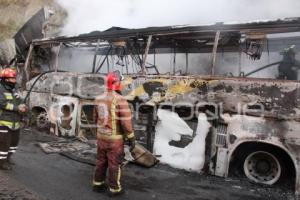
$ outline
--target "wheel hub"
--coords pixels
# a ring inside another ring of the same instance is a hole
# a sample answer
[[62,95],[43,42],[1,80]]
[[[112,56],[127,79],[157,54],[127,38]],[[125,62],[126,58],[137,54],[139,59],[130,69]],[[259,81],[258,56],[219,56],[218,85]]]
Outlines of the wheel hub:
[[267,152],[259,151],[252,153],[245,159],[244,166],[244,171],[246,176],[251,180],[258,183],[266,184],[270,185],[275,183],[276,182],[277,182],[280,177],[281,173],[281,167],[279,162],[277,158],[271,154]]
[[260,174],[264,174],[268,173],[271,169],[271,167],[268,161],[264,160],[259,160],[256,165],[256,171]]
[[41,129],[47,128],[49,124],[48,114],[45,112],[43,112],[39,114],[36,119],[36,123],[38,128]]

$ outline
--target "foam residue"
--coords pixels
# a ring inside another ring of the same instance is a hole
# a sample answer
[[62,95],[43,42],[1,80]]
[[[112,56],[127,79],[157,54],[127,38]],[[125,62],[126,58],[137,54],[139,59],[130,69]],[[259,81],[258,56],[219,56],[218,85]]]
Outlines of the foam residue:
[[160,109],[157,114],[160,121],[158,123],[156,127],[155,139],[154,144],[154,155],[160,155],[160,162],[167,164],[175,168],[182,169],[189,171],[200,172],[203,167],[205,159],[205,139],[210,127],[210,123],[207,121],[207,117],[204,113],[200,113],[198,117],[198,123],[196,131],[196,135],[193,140],[190,144],[183,148],[174,147],[169,145],[169,142],[173,140],[179,141],[182,135],[186,135],[193,136],[193,130],[187,125],[185,121],[180,118],[177,114],[169,111]]

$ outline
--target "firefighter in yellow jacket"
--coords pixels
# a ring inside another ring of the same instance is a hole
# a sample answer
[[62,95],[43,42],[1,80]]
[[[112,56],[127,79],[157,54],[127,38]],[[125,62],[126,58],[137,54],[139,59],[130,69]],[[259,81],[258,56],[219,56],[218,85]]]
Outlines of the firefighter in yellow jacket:
[[120,182],[121,174],[121,164],[124,158],[124,140],[128,140],[132,150],[135,144],[135,138],[132,126],[131,116],[132,116],[128,103],[124,97],[119,94],[120,88],[121,77],[117,72],[107,73],[106,80],[106,87],[107,91],[103,94],[97,97],[95,101],[95,115],[97,127],[97,157],[93,183],[93,187],[94,191],[101,192],[106,190],[105,182],[106,176],[106,172],[108,169],[108,191],[110,196],[122,194],[123,192]]
[[21,100],[15,91],[16,77],[16,73],[15,69],[9,68],[4,68],[0,73],[0,133],[0,169],[5,170],[10,170],[12,162],[10,160],[11,155],[16,152],[19,139],[21,113],[24,113],[27,109],[25,104],[21,104]]

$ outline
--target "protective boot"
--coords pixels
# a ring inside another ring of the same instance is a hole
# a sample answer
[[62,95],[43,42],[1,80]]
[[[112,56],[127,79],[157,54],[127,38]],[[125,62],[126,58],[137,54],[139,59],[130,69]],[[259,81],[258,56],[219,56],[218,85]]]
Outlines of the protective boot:
[[102,193],[106,191],[107,191],[107,186],[104,184],[99,186],[97,185],[93,185],[93,191],[95,192]]
[[121,190],[117,192],[113,192],[109,190],[108,191],[108,196],[110,197],[114,197],[119,196],[123,194],[124,194],[124,190],[122,188]]
[[10,164],[9,164],[7,160],[0,160],[0,170],[12,170],[12,168]]

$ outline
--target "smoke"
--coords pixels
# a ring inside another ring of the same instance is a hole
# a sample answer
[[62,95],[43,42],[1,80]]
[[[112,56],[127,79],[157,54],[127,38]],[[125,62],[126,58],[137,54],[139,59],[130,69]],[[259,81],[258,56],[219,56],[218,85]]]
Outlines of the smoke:
[[152,26],[187,25],[193,25],[208,24],[218,22],[243,22],[257,20],[262,20],[266,19],[271,20],[282,18],[296,17],[300,16],[300,0],[208,0],[120,0],[90,0],[86,1],[78,0],[56,0],[61,6],[67,10],[68,14],[68,19],[66,25],[63,30],[63,34],[68,35],[75,35],[97,30],[105,30],[113,26],[132,28],[140,28]]

